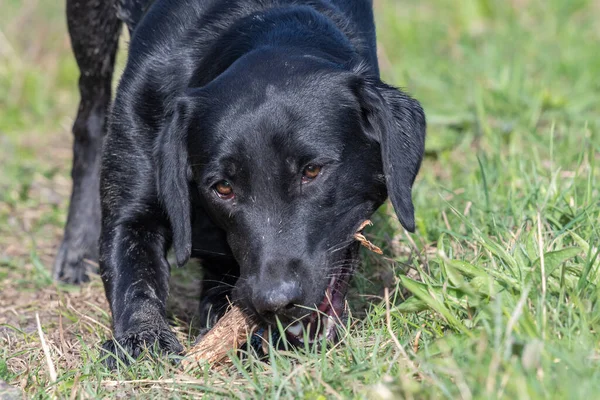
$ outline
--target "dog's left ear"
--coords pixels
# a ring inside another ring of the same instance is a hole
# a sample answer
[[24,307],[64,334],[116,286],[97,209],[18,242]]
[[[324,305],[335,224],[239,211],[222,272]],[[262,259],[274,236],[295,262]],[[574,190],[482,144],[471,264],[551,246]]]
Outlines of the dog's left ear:
[[181,98],[176,103],[172,113],[165,124],[158,139],[155,157],[157,165],[157,188],[159,201],[169,220],[172,234],[172,246],[174,250],[178,267],[183,266],[190,258],[192,245],[190,197],[189,186],[192,175],[188,160],[187,139],[192,110],[192,105],[188,98]]
[[425,115],[419,102],[401,91],[384,83],[378,77],[364,76],[359,78],[357,89],[365,133],[380,144],[383,167],[389,196],[401,224],[410,232],[414,232],[415,228],[414,209],[411,193],[413,184],[420,167],[424,151],[426,127]]

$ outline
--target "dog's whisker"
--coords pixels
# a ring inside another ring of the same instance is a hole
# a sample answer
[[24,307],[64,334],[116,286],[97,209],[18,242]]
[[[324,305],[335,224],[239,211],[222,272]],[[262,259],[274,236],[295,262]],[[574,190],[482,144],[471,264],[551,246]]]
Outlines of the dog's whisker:
[[332,246],[328,249],[325,251],[329,254],[332,254],[341,250],[343,250],[355,241],[353,240],[349,240],[341,243],[335,244],[337,245]]
[[[203,280],[203,283],[216,283],[220,285],[216,286],[218,288],[228,287],[232,288],[236,285],[216,280]],[[210,289],[212,289],[211,287]]]
[[198,248],[192,248],[192,251],[195,251],[207,254],[225,256],[231,256],[228,253],[216,252],[204,249]]

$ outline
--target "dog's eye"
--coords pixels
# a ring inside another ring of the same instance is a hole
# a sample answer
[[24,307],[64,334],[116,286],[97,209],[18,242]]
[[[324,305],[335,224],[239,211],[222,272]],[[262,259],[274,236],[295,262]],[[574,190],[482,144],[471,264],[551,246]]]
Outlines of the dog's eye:
[[313,180],[320,174],[321,170],[322,167],[318,165],[310,164],[304,168],[303,172],[302,181],[303,183],[307,183]]
[[218,182],[214,185],[214,189],[218,196],[223,199],[228,199],[232,198],[234,194],[232,186],[229,181],[223,180]]

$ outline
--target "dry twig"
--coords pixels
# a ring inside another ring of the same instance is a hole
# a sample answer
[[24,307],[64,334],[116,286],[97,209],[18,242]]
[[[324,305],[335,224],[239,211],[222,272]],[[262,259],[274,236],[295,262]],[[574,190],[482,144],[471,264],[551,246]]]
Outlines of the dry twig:
[[373,223],[369,220],[365,220],[360,226],[357,231],[354,235],[354,238],[358,241],[365,247],[369,250],[377,254],[382,255],[383,255],[383,253],[381,249],[372,243],[362,234],[362,230],[367,226],[373,225],[371,224]]

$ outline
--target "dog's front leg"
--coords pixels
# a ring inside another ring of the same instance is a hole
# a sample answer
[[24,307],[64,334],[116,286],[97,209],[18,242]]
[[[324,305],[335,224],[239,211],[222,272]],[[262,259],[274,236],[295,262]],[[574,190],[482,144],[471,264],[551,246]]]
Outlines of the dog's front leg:
[[165,314],[170,268],[166,258],[167,243],[165,239],[165,230],[154,221],[124,223],[114,226],[103,227],[100,243],[100,265],[102,277],[113,316],[114,339],[104,343],[103,348],[109,354],[106,364],[114,369],[118,358],[128,365],[131,357],[135,359],[147,348],[152,352],[177,354],[182,352],[183,348],[169,327]]

